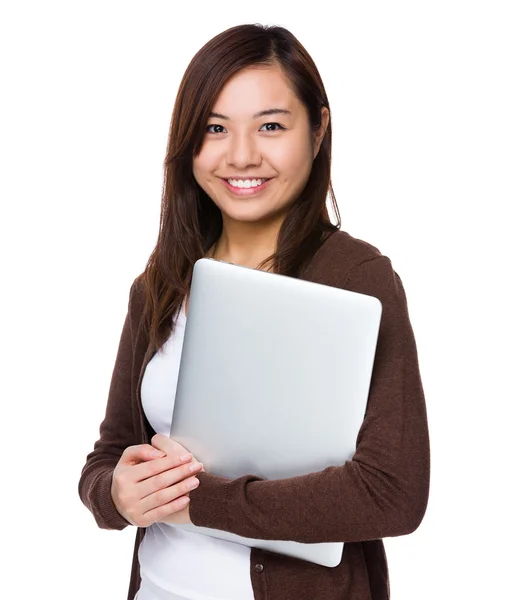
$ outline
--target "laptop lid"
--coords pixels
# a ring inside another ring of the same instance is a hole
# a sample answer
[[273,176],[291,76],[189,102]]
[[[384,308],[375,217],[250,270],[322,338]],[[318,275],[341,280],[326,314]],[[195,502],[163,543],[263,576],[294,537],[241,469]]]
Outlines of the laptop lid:
[[[170,436],[194,453],[209,472],[229,478],[252,474],[268,479],[286,478],[318,471],[330,466],[338,466],[352,458],[356,447],[356,439],[365,413],[382,310],[381,301],[372,296],[206,258],[195,262]],[[222,531],[188,525],[180,526],[187,529],[329,566],[339,565],[343,543],[305,544],[285,541],[253,540]]]

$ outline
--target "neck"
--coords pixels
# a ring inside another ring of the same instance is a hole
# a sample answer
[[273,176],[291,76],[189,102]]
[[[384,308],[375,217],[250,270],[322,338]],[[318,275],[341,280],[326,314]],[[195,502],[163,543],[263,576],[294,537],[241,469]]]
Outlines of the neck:
[[[252,268],[257,268],[262,261],[275,252],[280,224],[265,226],[254,225],[250,223],[238,223],[230,224],[223,220],[223,230],[215,245],[211,249],[210,255],[217,259]],[[263,266],[263,270],[270,270],[271,263]]]

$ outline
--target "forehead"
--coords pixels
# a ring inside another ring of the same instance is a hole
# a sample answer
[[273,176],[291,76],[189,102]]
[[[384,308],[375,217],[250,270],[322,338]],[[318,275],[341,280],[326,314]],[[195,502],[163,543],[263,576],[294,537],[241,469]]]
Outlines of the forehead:
[[303,107],[291,88],[286,76],[278,66],[256,66],[246,68],[232,76],[222,88],[213,106],[212,111],[227,115],[230,119],[252,117],[253,114],[261,110],[272,108],[286,108],[295,113]]

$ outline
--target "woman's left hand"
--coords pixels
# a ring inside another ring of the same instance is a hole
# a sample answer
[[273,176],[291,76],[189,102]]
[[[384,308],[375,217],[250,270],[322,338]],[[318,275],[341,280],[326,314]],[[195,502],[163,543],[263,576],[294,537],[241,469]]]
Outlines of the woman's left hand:
[[[180,454],[189,452],[182,446],[173,440],[162,434],[156,434],[151,441],[152,446],[168,455],[176,451]],[[189,503],[182,509],[169,515],[158,521],[170,524],[192,524],[189,514]],[[194,456],[189,465],[195,464],[197,461]],[[189,493],[185,494],[185,496],[189,497]],[[193,477],[190,473],[188,477]],[[203,467],[201,471],[205,470]]]

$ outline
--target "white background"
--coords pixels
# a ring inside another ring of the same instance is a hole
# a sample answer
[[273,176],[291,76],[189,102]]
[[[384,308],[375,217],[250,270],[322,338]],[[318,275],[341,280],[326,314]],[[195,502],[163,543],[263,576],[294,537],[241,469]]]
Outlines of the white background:
[[4,555],[1,598],[125,599],[130,571],[135,528],[117,532],[100,530],[78,497],[77,484],[86,457],[98,435],[132,279],[143,270],[158,233],[163,161],[171,113],[177,89],[188,62],[207,40],[230,26],[250,22],[285,25],[303,43],[317,64],[331,103],[333,134],[333,182],[342,217],[342,229],[375,245],[391,259],[405,286],[427,402],[432,454],[431,494],[424,522],[413,535],[386,539],[393,600],[506,598],[506,478],[505,421],[507,397],[506,304],[506,221],[508,149],[508,47],[506,3],[485,1],[343,2],[327,3],[107,1],[93,2],[2,2],[0,16],[1,96],[1,206],[0,231],[2,278],[2,541]]

